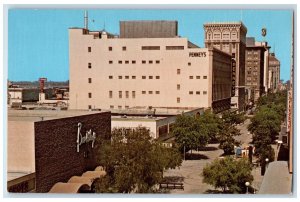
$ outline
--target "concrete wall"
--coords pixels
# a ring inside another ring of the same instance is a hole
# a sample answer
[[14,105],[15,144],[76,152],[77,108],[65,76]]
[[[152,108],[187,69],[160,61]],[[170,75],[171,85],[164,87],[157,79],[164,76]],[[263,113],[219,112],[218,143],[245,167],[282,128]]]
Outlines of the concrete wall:
[[[35,140],[36,182],[36,192],[48,192],[55,183],[60,182],[66,182],[71,177],[75,175],[79,175],[88,170],[93,170],[98,165],[97,158],[101,158],[101,156],[97,156],[97,151],[101,145],[102,139],[110,139],[111,123],[111,115],[109,111],[104,113],[101,113],[50,120],[35,122]],[[77,137],[78,123],[82,123],[81,132],[83,136],[87,130],[91,130],[96,133],[96,141],[93,149],[91,146],[91,142],[81,145],[78,153],[77,150]]]
[[26,121],[8,121],[8,130],[7,141],[8,139],[7,146],[8,149],[7,154],[8,155],[7,162],[7,172],[11,172],[32,173],[35,172],[35,168],[34,147],[34,123]]

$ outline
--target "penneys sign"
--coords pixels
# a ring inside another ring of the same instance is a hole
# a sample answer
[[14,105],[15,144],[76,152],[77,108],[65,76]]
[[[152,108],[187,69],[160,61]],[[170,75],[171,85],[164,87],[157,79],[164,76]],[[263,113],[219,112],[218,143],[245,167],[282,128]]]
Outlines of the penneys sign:
[[79,149],[80,145],[84,144],[85,143],[92,142],[92,148],[94,147],[94,143],[96,138],[96,133],[91,131],[91,128],[90,130],[86,132],[85,136],[82,136],[81,132],[82,124],[80,123],[78,123],[77,142],[76,140],[77,144],[77,152],[79,152]]
[[189,55],[189,57],[206,57],[206,52],[190,52]]

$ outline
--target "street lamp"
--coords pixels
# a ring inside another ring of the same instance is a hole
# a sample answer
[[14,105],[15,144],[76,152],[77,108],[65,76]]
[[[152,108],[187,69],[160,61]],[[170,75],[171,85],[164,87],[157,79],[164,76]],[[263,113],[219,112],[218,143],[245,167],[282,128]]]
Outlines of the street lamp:
[[248,188],[250,184],[248,181],[245,183],[246,187],[246,194],[248,194]]
[[266,169],[268,166],[269,159],[267,158],[265,159],[266,165]]

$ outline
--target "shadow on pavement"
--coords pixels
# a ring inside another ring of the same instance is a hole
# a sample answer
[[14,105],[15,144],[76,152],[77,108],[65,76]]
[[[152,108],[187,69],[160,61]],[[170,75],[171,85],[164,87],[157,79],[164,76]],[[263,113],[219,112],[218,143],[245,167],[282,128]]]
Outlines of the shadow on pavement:
[[184,178],[185,177],[179,176],[168,176],[164,177],[162,182],[170,182],[168,183],[173,182],[183,182]]
[[205,159],[209,159],[206,155],[194,153],[190,154],[191,153],[187,153],[185,157],[187,161],[188,160],[198,160]]

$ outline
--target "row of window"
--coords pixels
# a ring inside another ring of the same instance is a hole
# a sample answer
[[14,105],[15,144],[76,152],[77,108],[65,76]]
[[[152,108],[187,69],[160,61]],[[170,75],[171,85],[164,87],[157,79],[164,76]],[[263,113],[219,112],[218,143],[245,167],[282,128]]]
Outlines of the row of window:
[[[125,77],[121,76],[118,76],[118,79],[124,79],[122,78],[126,79],[130,79],[130,76],[123,76]],[[153,78],[158,79],[160,79],[160,76],[154,76],[156,77],[152,76],[148,76],[149,79],[155,79]],[[136,76],[131,76],[131,79],[136,79]],[[140,78],[145,79],[147,78],[147,76],[143,76]],[[111,75],[110,74],[109,79],[113,79],[113,76]]]
[[[160,50],[160,46],[143,46],[142,45],[141,50]],[[166,48],[165,46],[166,50],[184,50],[184,46],[166,46]],[[127,49],[127,47],[126,46],[122,46],[122,51],[126,51]],[[109,46],[108,49],[108,51],[113,51],[113,47]],[[88,47],[88,52],[91,52],[92,51],[91,47]]]
[[[154,64],[155,61],[155,64],[160,64],[160,60],[154,60],[156,61],[150,60],[149,59],[148,64]],[[130,61],[129,60],[125,60],[124,63],[125,64],[130,64]],[[147,64],[147,61],[146,60],[142,60],[141,63],[143,64]],[[123,64],[123,62],[124,61],[120,60],[119,59],[118,64]],[[131,63],[132,64],[136,64],[136,60],[132,60]],[[113,61],[111,60],[110,59],[108,63],[110,64],[113,64]]]

